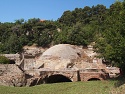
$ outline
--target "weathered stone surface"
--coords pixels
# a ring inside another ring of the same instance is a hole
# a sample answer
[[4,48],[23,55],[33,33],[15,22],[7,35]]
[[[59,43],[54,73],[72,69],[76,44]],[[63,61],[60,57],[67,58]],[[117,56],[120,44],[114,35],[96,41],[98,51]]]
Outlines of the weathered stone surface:
[[37,59],[36,60],[37,68],[38,68],[42,65],[43,67],[42,68],[58,69],[62,69],[72,67],[74,66],[76,60],[82,57],[83,55],[82,51],[80,49],[79,50],[77,46],[75,46],[67,44],[58,44],[60,45],[56,45],[52,47],[47,50]]
[[34,56],[40,53],[42,53],[46,50],[41,47],[37,47],[36,44],[31,45],[33,46],[25,46],[23,47],[24,53],[24,54],[28,54]]
[[12,86],[16,86],[20,87],[21,86],[25,86],[26,82],[25,77],[25,75],[16,75],[14,76],[0,76],[0,85]]
[[24,75],[23,71],[22,71],[18,68],[19,67],[14,64],[0,64],[0,72],[1,70],[0,77],[0,83],[1,85],[14,86],[24,86],[26,82],[25,77],[25,73]]
[[45,51],[39,59],[51,58],[55,58],[54,57],[56,58],[63,59],[78,59],[82,53],[78,48],[79,47],[67,44],[58,44],[60,45],[56,45],[52,47]]
[[98,59],[95,57],[96,55],[92,49],[88,50],[87,49],[83,49],[77,46],[66,44],[58,44],[60,45],[56,45],[52,47],[47,50],[37,59],[36,60],[36,64],[37,68],[41,67],[42,68],[57,69],[73,68],[78,68],[78,69],[82,68],[86,69],[84,68],[105,68],[107,67],[103,64],[102,63],[100,59]]

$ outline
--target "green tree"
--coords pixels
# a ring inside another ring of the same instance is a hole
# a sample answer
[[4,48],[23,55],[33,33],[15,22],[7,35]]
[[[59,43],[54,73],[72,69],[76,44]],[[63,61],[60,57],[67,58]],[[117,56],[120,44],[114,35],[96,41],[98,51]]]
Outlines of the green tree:
[[75,22],[75,18],[71,11],[67,10],[69,11],[65,11],[61,17],[60,19],[59,17],[59,22],[65,24],[69,26],[73,26],[73,25]]
[[5,47],[5,53],[16,53],[21,51],[22,49],[22,45],[21,45],[19,40],[17,36],[18,35],[16,35],[12,33],[11,35],[5,43],[4,45]]
[[105,28],[102,33],[102,35],[96,42],[96,47],[95,45],[96,51],[96,52],[100,53],[100,56],[106,60],[108,60],[113,65],[117,66],[121,68],[125,71],[124,68],[125,70],[125,57],[124,59],[125,53],[125,31],[124,33],[125,29],[125,17],[124,19],[125,12],[125,8],[124,3],[125,5],[125,1],[123,2],[117,2],[112,5],[111,6],[109,11],[109,15],[108,13],[107,18],[104,23],[105,27]]

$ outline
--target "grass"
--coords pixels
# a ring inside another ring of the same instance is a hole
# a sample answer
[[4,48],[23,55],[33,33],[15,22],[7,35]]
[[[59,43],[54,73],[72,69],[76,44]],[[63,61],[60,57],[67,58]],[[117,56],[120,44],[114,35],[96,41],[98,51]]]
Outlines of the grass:
[[114,84],[116,88],[112,88],[110,92],[110,94],[125,94],[125,77],[123,76],[124,77],[119,77],[116,79],[114,79],[118,81]]
[[0,86],[0,94],[123,94],[121,93],[114,93],[115,88],[114,87],[114,83],[115,85],[116,81],[89,81],[87,82],[78,82],[62,83],[47,84],[43,84],[31,87],[14,87]]
[[120,88],[113,88],[110,92],[110,94],[125,94],[125,85],[122,86],[118,87]]

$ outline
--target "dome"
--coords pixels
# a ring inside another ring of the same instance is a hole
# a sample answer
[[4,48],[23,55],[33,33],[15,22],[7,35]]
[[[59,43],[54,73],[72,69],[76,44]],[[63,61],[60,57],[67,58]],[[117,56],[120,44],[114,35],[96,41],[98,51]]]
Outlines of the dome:
[[[38,56],[40,57],[36,59],[36,64],[37,68],[41,68],[54,69],[63,69],[70,68],[74,69],[89,68],[97,68],[101,66],[96,63],[92,63],[93,61],[93,57],[89,57],[88,54],[88,52],[85,53],[85,51],[79,47],[74,45],[66,44],[59,44],[54,46],[53,46],[48,49],[40,56]],[[102,64],[101,62],[100,64]]]
[[39,58],[40,59],[47,59],[45,58],[49,59],[47,58],[53,58],[66,59],[77,59],[79,56],[80,58],[81,52],[78,48],[75,48],[77,47],[69,44],[58,44],[60,45],[56,45],[50,48],[43,53]]

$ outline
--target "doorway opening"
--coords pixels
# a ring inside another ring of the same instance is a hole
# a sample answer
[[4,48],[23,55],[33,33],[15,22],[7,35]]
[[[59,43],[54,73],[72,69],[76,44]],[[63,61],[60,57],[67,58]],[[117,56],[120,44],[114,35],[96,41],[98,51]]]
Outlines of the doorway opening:
[[58,74],[57,75],[53,75],[49,76],[46,80],[46,83],[55,83],[68,82],[72,82],[68,77]]

